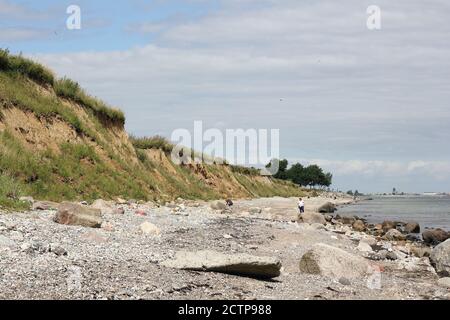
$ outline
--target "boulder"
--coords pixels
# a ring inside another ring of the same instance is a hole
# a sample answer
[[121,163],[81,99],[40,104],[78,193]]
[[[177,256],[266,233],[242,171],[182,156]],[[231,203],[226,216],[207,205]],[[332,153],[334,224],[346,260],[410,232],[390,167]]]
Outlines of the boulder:
[[439,275],[448,277],[450,274],[450,239],[449,239],[435,247],[432,251],[430,256],[430,260],[436,271]]
[[258,278],[272,278],[280,276],[281,263],[278,259],[270,257],[262,257],[245,254],[225,254],[213,251],[206,250],[204,251],[191,252],[181,251],[176,253],[175,259],[163,261],[162,265],[166,267],[186,270],[218,272]]
[[368,235],[363,235],[363,236],[360,240],[360,242],[362,242],[366,243],[371,246],[375,246],[377,244],[377,240],[372,236]]
[[356,219],[353,217],[347,216],[343,216],[340,218],[340,222],[346,225],[350,225],[351,226],[355,223]]
[[390,241],[394,241],[405,240],[406,238],[406,236],[399,231],[395,229],[390,229],[383,237],[383,239]]
[[382,224],[382,229],[384,233],[387,233],[389,230],[397,228],[396,227],[396,222],[390,221],[384,221]]
[[361,220],[356,220],[353,224],[353,228],[356,232],[357,231],[361,232],[366,230],[366,228],[365,223]]
[[227,203],[225,203],[221,201],[215,201],[211,203],[210,206],[213,210],[226,210],[228,208],[226,204]]
[[311,249],[304,254],[301,259],[299,265],[301,271],[310,274],[316,274],[331,277],[337,279],[344,277],[351,279],[362,277],[368,273],[370,264],[363,258],[349,253],[341,249],[323,243],[319,243],[314,245]]
[[159,234],[161,233],[159,228],[153,224],[147,221],[140,225],[140,230],[141,230],[143,234],[157,236],[161,235]]
[[101,210],[101,213],[104,214],[113,214],[115,213],[115,209],[113,204],[102,199],[96,199],[91,206],[91,208],[97,209]]
[[404,230],[405,232],[409,234],[412,233],[420,233],[420,227],[419,223],[415,222],[409,222],[405,225]]
[[312,224],[318,223],[324,225],[326,224],[326,221],[323,215],[318,213],[312,212],[306,212],[301,214],[300,218],[302,222]]
[[360,241],[358,246],[357,249],[358,250],[362,252],[371,252],[373,251],[371,246],[367,243],[362,241]]
[[332,203],[331,202],[327,202],[318,208],[318,212],[321,213],[333,213],[337,210],[336,206]]
[[54,218],[55,222],[66,225],[74,225],[79,226],[96,228],[100,228],[102,223],[101,210],[88,207],[73,203],[64,202],[61,203],[57,212]]
[[444,287],[450,289],[450,277],[444,277],[446,278],[442,278],[438,280],[438,285],[442,287]]
[[444,230],[437,228],[439,229],[429,229],[425,230],[422,234],[422,237],[425,243],[433,245],[436,245],[447,240],[450,236],[449,233]]
[[30,196],[23,196],[19,198],[19,201],[24,202],[31,204],[35,203],[34,202],[34,198]]
[[411,254],[419,258],[426,257],[430,257],[432,249],[428,247],[421,247],[411,246],[410,249]]

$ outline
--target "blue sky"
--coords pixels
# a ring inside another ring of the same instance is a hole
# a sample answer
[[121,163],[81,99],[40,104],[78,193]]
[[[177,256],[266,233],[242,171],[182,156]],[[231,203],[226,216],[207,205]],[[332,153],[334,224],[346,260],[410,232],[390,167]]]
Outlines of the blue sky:
[[[0,46],[32,57],[50,66],[60,76],[68,76],[78,81],[89,91],[125,111],[127,117],[126,130],[137,135],[161,134],[169,137],[176,128],[192,129],[194,120],[203,120],[205,126],[219,128],[280,128],[281,154],[293,162],[318,163],[334,173],[335,187],[370,192],[385,192],[395,187],[402,191],[450,191],[450,58],[450,22],[450,3],[445,0],[402,0],[396,1],[336,0],[251,0],[65,1],[22,1],[0,0]],[[82,30],[66,31],[66,8],[72,4],[80,5],[82,12]],[[381,30],[371,31],[366,28],[367,7],[373,3],[381,7]]]

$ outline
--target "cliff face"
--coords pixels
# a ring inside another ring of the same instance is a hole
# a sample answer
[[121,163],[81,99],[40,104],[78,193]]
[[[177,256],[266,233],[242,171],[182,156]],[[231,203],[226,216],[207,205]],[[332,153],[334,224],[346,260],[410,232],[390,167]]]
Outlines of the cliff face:
[[64,83],[57,85],[55,81],[38,81],[26,74],[2,68],[0,63],[0,205],[9,206],[21,195],[30,195],[37,198],[57,201],[66,200],[92,200],[98,198],[113,198],[118,197],[151,200],[170,200],[180,197],[188,199],[210,199],[230,197],[289,196],[298,195],[301,191],[292,184],[264,177],[239,173],[227,165],[192,165],[178,166],[171,162],[170,156],[160,149],[141,149],[135,148],[124,129],[120,111],[106,108],[100,101],[90,97],[76,87],[73,92],[64,91],[60,87],[72,89]]

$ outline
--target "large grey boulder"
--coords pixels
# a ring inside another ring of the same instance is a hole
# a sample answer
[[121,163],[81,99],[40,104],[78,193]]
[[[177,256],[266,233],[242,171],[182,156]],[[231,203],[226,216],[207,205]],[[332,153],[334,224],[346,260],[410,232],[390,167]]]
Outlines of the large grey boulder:
[[305,223],[313,224],[318,223],[324,225],[326,224],[326,220],[324,216],[321,214],[313,212],[305,212],[300,215],[300,220]]
[[430,260],[432,264],[435,268],[437,273],[442,276],[450,276],[450,239],[449,239],[435,247],[432,251],[430,258]]
[[344,277],[351,279],[363,277],[369,272],[370,268],[369,262],[365,259],[356,255],[347,252],[339,248],[321,243],[319,243],[314,245],[311,249],[304,254],[301,259],[299,264],[300,270],[305,273],[326,276],[337,279]]
[[64,202],[61,203],[57,212],[54,218],[54,221],[61,224],[96,228],[100,228],[102,223],[101,210],[88,207],[73,203]]
[[280,276],[281,263],[278,259],[270,257],[261,257],[244,254],[225,254],[218,252],[205,250],[203,251],[191,252],[183,251],[177,252],[175,259],[163,261],[162,265],[166,267],[186,270],[205,271],[218,272],[252,277],[261,278],[272,278]]
[[330,202],[327,202],[318,208],[318,212],[321,213],[333,213],[337,210],[336,205]]

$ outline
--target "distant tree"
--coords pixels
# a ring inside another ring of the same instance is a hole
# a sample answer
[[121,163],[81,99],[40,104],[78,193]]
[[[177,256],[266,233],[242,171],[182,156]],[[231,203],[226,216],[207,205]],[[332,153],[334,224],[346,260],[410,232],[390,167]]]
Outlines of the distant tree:
[[346,192],[348,193],[346,194],[353,196],[354,194],[352,190],[350,190]]

